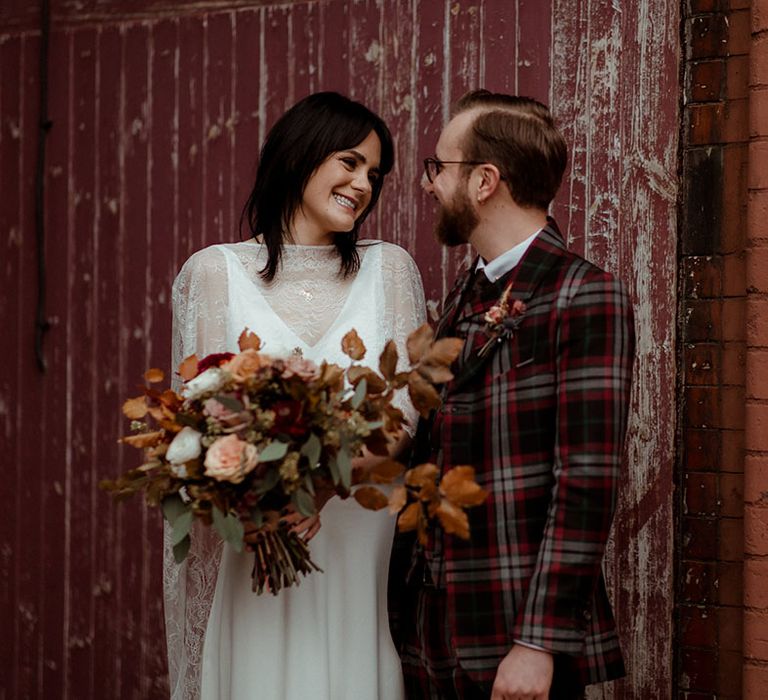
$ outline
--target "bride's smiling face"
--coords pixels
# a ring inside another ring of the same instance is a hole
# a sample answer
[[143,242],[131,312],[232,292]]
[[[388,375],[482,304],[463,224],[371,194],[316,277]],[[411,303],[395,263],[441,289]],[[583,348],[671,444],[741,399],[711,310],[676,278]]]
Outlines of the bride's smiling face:
[[332,243],[333,233],[351,231],[359,217],[365,212],[371,201],[374,185],[380,176],[381,143],[376,133],[372,130],[362,142],[349,149],[331,153],[309,178],[304,191],[301,205],[293,217],[291,232],[296,242],[306,244],[323,244]]

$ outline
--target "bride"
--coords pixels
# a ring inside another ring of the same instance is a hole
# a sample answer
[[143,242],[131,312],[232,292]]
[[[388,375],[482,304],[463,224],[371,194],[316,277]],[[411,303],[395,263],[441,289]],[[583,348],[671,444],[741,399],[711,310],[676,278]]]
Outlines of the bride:
[[[367,347],[366,361],[374,364],[388,339],[394,339],[403,358],[407,335],[424,322],[424,298],[420,277],[412,258],[402,249],[390,243],[358,240],[358,229],[375,205],[393,161],[392,137],[383,121],[364,106],[335,93],[318,93],[301,100],[277,121],[263,145],[254,187],[243,213],[254,238],[239,243],[214,245],[195,253],[184,265],[173,286],[173,367],[188,355],[235,351],[244,326],[261,336],[264,352],[274,355],[300,354],[312,360],[349,363],[341,351],[341,337],[354,327]],[[324,571],[304,578],[299,587],[284,589],[276,596],[251,592],[252,554],[235,552],[204,527],[196,530],[187,560],[180,566],[174,563],[167,532],[164,571],[166,625],[172,698],[214,700],[398,700],[403,697],[400,663],[387,627],[386,582],[394,519],[385,512],[367,512],[352,499],[333,498],[322,508],[322,528],[316,518],[300,520],[295,527],[311,540],[312,557]],[[411,419],[414,411],[402,397],[399,405]]]

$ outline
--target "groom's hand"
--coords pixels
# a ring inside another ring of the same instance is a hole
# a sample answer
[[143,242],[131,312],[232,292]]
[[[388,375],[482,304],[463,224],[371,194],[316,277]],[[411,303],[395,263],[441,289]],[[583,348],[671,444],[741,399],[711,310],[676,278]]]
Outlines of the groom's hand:
[[549,690],[552,682],[553,672],[553,658],[550,653],[533,649],[520,645],[515,645],[499,665],[493,686],[491,700],[548,700]]

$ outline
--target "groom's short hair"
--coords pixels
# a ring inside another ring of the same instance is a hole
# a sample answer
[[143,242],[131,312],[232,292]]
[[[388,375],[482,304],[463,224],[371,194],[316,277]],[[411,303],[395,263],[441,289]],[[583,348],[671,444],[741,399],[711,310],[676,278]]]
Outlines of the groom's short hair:
[[455,105],[454,115],[468,111],[477,111],[477,115],[466,131],[461,146],[465,160],[491,163],[497,167],[514,200],[518,205],[546,210],[559,188],[567,162],[567,148],[564,138],[557,128],[548,108],[532,98],[495,93],[485,90],[475,90],[464,95]]

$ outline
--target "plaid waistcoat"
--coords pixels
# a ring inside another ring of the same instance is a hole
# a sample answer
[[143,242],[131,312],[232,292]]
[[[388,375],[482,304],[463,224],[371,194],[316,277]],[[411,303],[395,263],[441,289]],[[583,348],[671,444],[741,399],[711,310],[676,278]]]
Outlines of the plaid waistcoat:
[[[551,218],[516,268],[478,296],[467,295],[470,272],[460,277],[446,299],[437,335],[458,335],[467,341],[454,369],[455,379],[444,388],[444,402],[429,425],[420,425],[415,450],[444,470],[468,463],[476,468],[478,482],[491,493],[485,504],[468,510],[472,539],[467,542],[451,536],[440,539],[451,639],[462,668],[478,681],[493,682],[498,664],[517,639],[572,657],[574,671],[586,685],[623,676],[624,667],[601,565],[615,507],[629,402],[634,348],[633,318],[629,297],[621,281],[569,251]],[[512,298],[522,300],[527,308],[516,331],[481,359],[477,351],[489,340],[484,315],[512,281]],[[413,545],[412,537],[397,535],[390,572],[390,620],[396,645],[400,635],[399,608]]]

